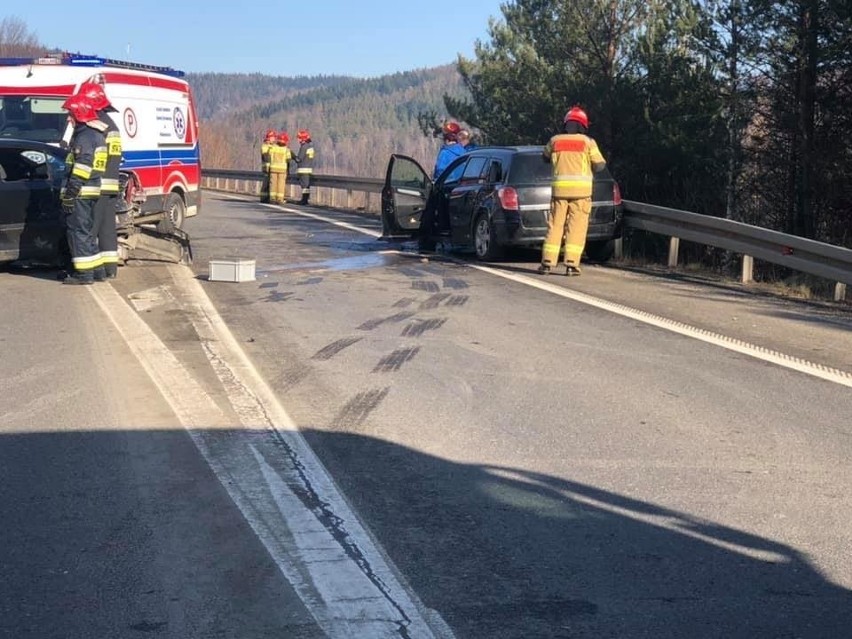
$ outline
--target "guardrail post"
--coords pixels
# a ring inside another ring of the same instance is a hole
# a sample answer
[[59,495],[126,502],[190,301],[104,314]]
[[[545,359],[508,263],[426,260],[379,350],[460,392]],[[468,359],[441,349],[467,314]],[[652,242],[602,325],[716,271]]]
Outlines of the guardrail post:
[[623,238],[620,237],[614,240],[614,252],[613,254],[616,259],[620,259],[623,258]]
[[754,281],[753,279],[754,261],[753,257],[748,255],[744,255],[742,262],[742,275],[741,279],[742,283],[750,283]]
[[347,199],[346,208],[348,209],[352,209],[354,208],[353,203],[353,192],[350,188],[347,191]]
[[837,282],[835,286],[835,290],[834,301],[844,301],[846,297],[846,284],[841,282]]
[[218,191],[220,188],[220,179],[221,178],[217,177],[215,179],[215,187]]
[[679,248],[679,238],[674,236],[670,238],[670,243],[668,259],[668,268],[676,268],[678,264]]

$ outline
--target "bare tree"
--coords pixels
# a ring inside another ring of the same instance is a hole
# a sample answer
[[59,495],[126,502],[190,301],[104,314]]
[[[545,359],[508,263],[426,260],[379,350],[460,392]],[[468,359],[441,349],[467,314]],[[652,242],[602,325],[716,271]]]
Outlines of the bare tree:
[[35,56],[42,52],[43,48],[35,33],[29,30],[25,22],[18,17],[5,17],[0,22],[0,57]]

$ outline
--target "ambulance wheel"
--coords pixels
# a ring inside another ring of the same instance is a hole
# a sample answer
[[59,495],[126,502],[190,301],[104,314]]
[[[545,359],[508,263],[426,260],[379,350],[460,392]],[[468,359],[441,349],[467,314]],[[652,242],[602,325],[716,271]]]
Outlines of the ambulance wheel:
[[171,228],[182,228],[185,219],[186,207],[182,198],[179,194],[172,192],[167,197],[164,204],[164,210],[168,212],[171,224],[170,225]]

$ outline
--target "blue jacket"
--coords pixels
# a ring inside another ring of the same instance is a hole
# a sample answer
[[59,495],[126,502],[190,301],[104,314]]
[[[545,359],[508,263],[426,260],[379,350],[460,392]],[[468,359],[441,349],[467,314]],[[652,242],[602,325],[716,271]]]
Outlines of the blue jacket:
[[445,143],[441,148],[437,156],[435,166],[433,172],[433,179],[437,179],[452,161],[465,153],[465,147],[457,142]]

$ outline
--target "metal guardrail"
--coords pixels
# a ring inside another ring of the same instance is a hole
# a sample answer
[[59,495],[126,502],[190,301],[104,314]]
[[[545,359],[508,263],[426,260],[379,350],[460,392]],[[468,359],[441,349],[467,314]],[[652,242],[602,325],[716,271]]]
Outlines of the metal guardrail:
[[[742,282],[753,282],[753,260],[756,258],[836,282],[834,300],[845,300],[847,285],[852,285],[852,249],[832,245],[730,220],[633,201],[624,200],[625,223],[628,227],[668,236],[670,240],[668,263],[671,268],[677,266],[680,239],[733,251],[743,255]],[[372,210],[370,194],[380,194],[384,183],[383,179],[323,175],[315,174],[312,179],[312,187],[329,189],[332,194],[330,205],[335,206],[333,190],[344,190],[347,194],[346,208],[355,208],[354,193],[364,193],[364,210]],[[203,169],[202,174],[205,188],[258,194],[262,176],[261,172],[211,169]],[[296,176],[288,176],[288,185],[297,184]]]

